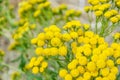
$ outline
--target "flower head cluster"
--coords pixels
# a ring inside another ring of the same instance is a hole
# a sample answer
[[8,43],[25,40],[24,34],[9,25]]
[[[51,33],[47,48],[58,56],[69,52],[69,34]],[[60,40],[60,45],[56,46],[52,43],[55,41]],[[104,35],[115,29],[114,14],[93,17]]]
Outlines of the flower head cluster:
[[[90,32],[91,31],[88,31],[84,33],[86,34],[80,37],[82,37],[80,42],[75,44],[76,43],[72,43],[71,47],[72,47],[73,50],[74,48],[73,52],[75,56],[75,57],[68,65],[66,69],[61,69],[59,72],[59,76],[65,80],[89,80],[93,79],[98,80],[115,80],[117,75],[118,75],[119,71],[117,65],[120,65],[120,52],[119,54],[120,48],[120,44],[114,43],[113,43],[109,46],[104,40],[104,38],[100,37],[99,36],[95,34]],[[83,41],[82,39],[83,37]],[[84,40],[85,39],[87,40]],[[81,45],[78,45],[79,44]]]
[[[97,18],[98,17],[105,15],[103,16],[108,19],[113,23],[116,23],[120,21],[120,14],[118,14],[118,10],[117,9],[113,9],[110,7],[114,7],[112,6],[118,7],[112,4],[109,3],[113,3],[109,0],[95,0],[97,1],[92,0],[88,0],[88,2],[93,6],[87,6],[84,8],[86,12],[92,11],[92,13],[93,11]],[[116,0],[116,5],[119,4],[119,0]]]
[[46,56],[51,55],[53,56],[58,55],[66,55],[67,53],[67,48],[64,44],[64,42],[62,38],[63,38],[63,34],[62,36],[61,31],[56,25],[52,25],[48,27],[43,30],[45,31],[39,34],[38,35],[37,37],[32,39],[31,42],[32,44],[36,44],[37,46],[36,50],[35,51],[37,55],[46,55],[44,56],[48,55]]
[[31,30],[35,29],[36,25],[37,24],[31,24],[27,21],[22,24],[24,25],[22,25],[17,29],[16,30],[14,34],[13,35],[13,39],[16,40],[22,38],[25,34],[27,32],[30,30]]
[[113,37],[115,41],[116,42],[120,42],[120,33],[118,32],[114,34]]
[[[45,8],[50,6],[50,2],[49,2],[45,0],[26,0],[28,1],[24,1],[19,4],[20,7],[18,13],[19,11],[19,14],[21,17],[26,16],[28,16],[24,14],[31,12],[29,11],[33,10],[34,11],[33,16],[36,17],[40,14],[42,8]],[[38,8],[33,8],[36,6]]]
[[120,8],[120,0],[115,0],[115,3],[118,8]]
[[43,56],[39,56],[37,57],[32,57],[30,60],[30,61],[26,66],[27,69],[32,69],[32,73],[35,74],[39,73],[40,72],[41,73],[47,68],[48,64],[44,59],[44,57]]

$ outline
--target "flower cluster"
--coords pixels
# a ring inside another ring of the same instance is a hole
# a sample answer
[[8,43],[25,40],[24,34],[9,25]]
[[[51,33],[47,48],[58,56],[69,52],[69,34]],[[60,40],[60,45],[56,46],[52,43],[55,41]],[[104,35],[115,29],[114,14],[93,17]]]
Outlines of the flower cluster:
[[[108,19],[113,23],[119,22],[120,20],[120,14],[118,14],[118,10],[116,9],[114,9],[110,8],[114,6],[114,5],[109,3],[111,3],[111,1],[105,0],[95,0],[97,1],[92,0],[88,0],[88,2],[93,6],[87,6],[84,8],[86,12],[93,11],[96,16],[96,17],[100,17],[104,15],[104,17]],[[116,2],[117,4],[119,0],[116,0]],[[117,6],[115,6],[115,7],[116,7]]]
[[[63,55],[63,56],[67,54],[67,49],[65,45],[64,46],[64,41],[61,39],[64,38],[67,34],[62,36],[61,31],[56,25],[52,25],[44,29],[44,32],[40,33],[39,33],[37,37],[32,39],[31,42],[32,44],[36,44],[38,46],[35,51],[37,55],[43,55],[47,56],[51,55],[54,56],[60,54],[58,55]],[[68,37],[70,37],[69,35]]]
[[120,8],[120,0],[115,0],[115,3],[118,8]]
[[29,69],[33,68],[32,69],[32,73],[34,74],[38,74],[40,72],[41,73],[47,68],[48,64],[44,59],[44,57],[43,56],[39,56],[37,57],[32,57],[29,63],[30,64],[27,64],[26,68]]
[[[63,67],[61,70],[59,66],[59,75],[62,79],[67,80],[89,80],[93,79],[98,80],[104,79],[102,80],[114,80],[116,79],[118,74],[119,74],[118,65],[120,65],[120,44],[118,43],[113,43],[110,45],[105,41],[103,37],[101,37],[93,32],[89,30],[90,25],[86,24],[82,24],[78,21],[74,20],[67,23],[63,26],[63,30],[60,30],[57,26],[53,25],[50,26],[46,28],[44,28],[44,32],[40,33],[39,33],[37,37],[32,39],[31,42],[33,44],[37,45],[37,47],[35,51],[38,56],[50,57],[51,56],[61,56],[65,58],[62,58],[59,60],[63,59],[63,60],[69,56],[72,55],[72,58],[67,59],[69,63],[67,63],[67,67]],[[37,68],[33,69],[37,71],[35,72],[38,73],[38,69]],[[51,64],[50,62],[49,64]]]
[[115,42],[119,42],[120,40],[120,33],[118,32],[114,34],[113,37],[115,41]]
[[[77,36],[77,38],[75,34],[74,33],[74,37],[76,37],[75,41],[71,43],[72,53],[74,54],[75,58],[73,58],[68,65],[67,68],[64,68],[59,71],[59,76],[65,80],[89,80],[93,79],[98,80],[115,80],[117,75],[119,74],[119,71],[117,65],[120,65],[120,52],[119,54],[120,48],[120,44],[116,43],[112,43],[110,46],[107,42],[106,43],[103,37],[99,37],[101,36],[95,34],[91,31],[86,31],[81,34],[82,35]],[[69,26],[65,26],[66,29],[70,29]]]
[[27,31],[35,29],[36,25],[37,24],[30,24],[29,22],[25,22],[24,24],[19,27],[18,26],[18,30],[17,28],[15,32],[13,35],[13,39],[16,40],[22,38]]

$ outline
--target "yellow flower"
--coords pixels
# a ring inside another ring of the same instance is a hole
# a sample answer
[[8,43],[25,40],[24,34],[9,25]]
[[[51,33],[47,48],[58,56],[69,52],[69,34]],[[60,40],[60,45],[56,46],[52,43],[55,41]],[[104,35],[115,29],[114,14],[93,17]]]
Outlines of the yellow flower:
[[97,66],[97,68],[104,68],[106,64],[104,60],[100,59],[99,59],[96,64]]
[[67,47],[66,46],[62,46],[60,47],[59,48],[59,55],[63,56],[67,55]]
[[84,24],[83,26],[85,30],[88,30],[90,27],[90,25],[88,24]]
[[102,80],[102,77],[96,77],[95,80]]
[[43,40],[45,40],[45,33],[42,33],[38,34],[38,39]]
[[96,69],[96,64],[93,62],[89,62],[87,65],[87,69],[92,72],[93,71],[97,70]]
[[84,9],[87,13],[88,12],[91,10],[91,6],[85,6]]
[[114,35],[114,39],[119,39],[120,37],[120,33],[115,33]]
[[43,51],[44,55],[50,55],[50,48],[45,48]]
[[104,13],[101,11],[95,11],[95,15],[98,17],[102,15]]
[[82,36],[80,37],[78,37],[78,43],[82,43],[84,39],[84,37]]
[[45,35],[45,39],[49,40],[53,38],[54,36],[53,32],[49,31],[47,31]]
[[33,67],[32,69],[32,73],[35,74],[37,74],[39,72],[39,68],[37,67]]
[[106,11],[104,15],[106,18],[110,18],[112,15],[112,14],[109,10],[107,13]]
[[51,48],[50,49],[50,54],[53,56],[57,55],[59,52],[58,53],[58,48],[54,47],[53,47]]
[[101,70],[101,75],[105,77],[106,76],[110,73],[109,68],[104,68],[102,69]]
[[87,63],[88,62],[86,57],[84,56],[83,56],[79,58],[79,64],[82,65],[86,65]]
[[65,41],[69,41],[71,38],[70,34],[66,33],[62,35],[62,39]]
[[31,41],[32,44],[36,44],[38,40],[38,38],[33,38]]
[[107,60],[106,65],[107,63],[107,66],[111,68],[112,66],[113,68],[114,64],[113,60]]
[[69,74],[68,74],[65,76],[65,80],[72,80],[72,76]]
[[43,66],[42,68],[41,66],[39,71],[42,73],[44,70]]
[[51,45],[54,46],[60,46],[61,42],[62,41],[58,38],[52,38],[51,41]]
[[79,75],[79,71],[77,69],[73,69],[72,71],[71,69],[70,75],[71,73],[72,77],[77,77]]
[[48,65],[49,64],[45,61],[44,60],[41,64],[42,69],[43,68],[46,68]]
[[87,37],[92,38],[94,35],[95,34],[91,31],[86,31],[85,33],[85,37]]
[[112,72],[110,73],[115,73],[113,74],[117,75],[119,71],[117,67],[112,67],[110,71]]
[[30,27],[30,29],[35,29],[36,28],[36,24],[32,24]]
[[91,49],[87,47],[86,46],[83,50],[85,56],[90,56],[91,54]]
[[116,62],[119,66],[120,64],[120,58],[118,58]]
[[85,72],[85,68],[82,66],[78,66],[77,69],[81,75],[82,74]]
[[76,39],[78,36],[77,32],[71,32],[70,34],[71,38]]
[[67,70],[65,69],[61,69],[59,72],[59,76],[62,78],[64,78],[67,74]]
[[40,14],[41,13],[40,10],[36,10],[33,15],[34,17],[38,17]]
[[37,45],[41,47],[44,46],[45,42],[42,40],[38,40]]
[[38,56],[39,55],[43,54],[43,48],[42,47],[37,47],[39,48],[36,48],[35,52]]
[[84,79],[86,80],[90,80],[91,76],[91,73],[87,72],[86,71],[83,75]]
[[112,17],[111,16],[110,21],[114,23],[118,22],[118,18],[116,17]]

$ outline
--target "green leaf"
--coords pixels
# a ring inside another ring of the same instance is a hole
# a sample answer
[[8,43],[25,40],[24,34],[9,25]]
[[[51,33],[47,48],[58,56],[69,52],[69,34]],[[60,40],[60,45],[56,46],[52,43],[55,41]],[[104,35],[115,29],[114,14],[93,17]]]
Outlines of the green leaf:
[[25,66],[26,62],[26,60],[23,54],[20,56],[21,60],[19,66],[19,68],[23,70]]

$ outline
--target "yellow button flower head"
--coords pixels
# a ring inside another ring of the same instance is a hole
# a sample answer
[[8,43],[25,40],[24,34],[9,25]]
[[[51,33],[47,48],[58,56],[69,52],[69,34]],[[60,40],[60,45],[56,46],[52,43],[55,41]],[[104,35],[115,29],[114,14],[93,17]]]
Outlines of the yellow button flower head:
[[43,68],[46,68],[48,65],[49,64],[45,61],[44,60],[41,64],[42,69]]
[[120,64],[120,58],[118,58],[116,62],[119,66]]
[[66,69],[61,69],[59,72],[59,76],[62,78],[64,78],[67,74],[68,73]]
[[45,33],[42,33],[38,34],[38,39],[43,40],[45,40]]
[[77,32],[71,32],[70,34],[71,38],[76,39],[78,36]]
[[117,67],[112,67],[110,71],[112,72],[110,73],[115,73],[113,74],[117,75],[119,70],[118,69]]
[[38,38],[33,38],[31,41],[32,44],[36,44],[38,40]]
[[109,68],[104,68],[102,69],[101,70],[101,75],[104,76],[104,77],[108,75],[110,71],[109,72]]
[[110,18],[112,15],[112,14],[109,10],[107,13],[106,11],[104,15],[106,18]]
[[53,38],[54,37],[53,32],[49,31],[45,33],[45,39],[49,40]]
[[104,13],[101,11],[95,11],[95,15],[98,17],[102,15]]
[[90,56],[91,54],[91,49],[88,47],[84,47],[84,50],[83,51],[85,56]]
[[96,80],[102,80],[102,77],[96,77]]
[[118,22],[118,18],[116,17],[111,17],[110,20],[113,24],[114,23]]
[[87,13],[88,12],[90,11],[92,7],[90,6],[85,6],[84,9]]
[[83,24],[84,29],[87,30],[91,27],[90,26],[89,24]]
[[114,34],[114,39],[119,39],[120,37],[120,32],[119,34],[118,32]]
[[41,13],[40,10],[36,10],[33,15],[34,17],[38,17],[40,14]]
[[51,48],[50,49],[50,55],[54,56],[58,54],[59,52],[58,53],[58,48],[54,47],[53,47]]
[[71,38],[70,34],[66,33],[62,35],[62,39],[65,41],[69,41]]
[[51,41],[51,45],[54,46],[59,46],[61,44],[61,40],[58,38],[52,38]]
[[41,47],[44,46],[45,42],[42,40],[38,40],[37,45]]
[[72,77],[77,77],[79,75],[79,71],[77,69],[73,69],[72,71],[71,69],[70,75],[71,73]]
[[87,63],[88,62],[86,57],[84,56],[83,56],[79,58],[79,64],[82,65],[86,65]]
[[37,74],[39,72],[39,68],[37,67],[33,67],[32,72],[33,74]]
[[83,75],[84,79],[86,80],[90,80],[91,76],[91,73],[87,72],[86,71]]
[[44,70],[43,66],[42,68],[41,66],[39,71],[42,73]]
[[108,67],[111,67],[109,68],[114,67],[114,61],[112,60],[107,60],[107,62],[106,62]]
[[42,55],[43,53],[43,48],[42,47],[38,47],[38,49],[37,47],[35,51],[37,55]]
[[59,55],[63,56],[67,55],[67,47],[65,46],[61,46],[59,49]]
[[65,76],[65,80],[72,80],[72,76],[69,74],[68,74]]
[[96,64],[97,66],[97,68],[104,68],[106,65],[105,61],[101,59],[99,59]]
[[82,66],[78,66],[77,69],[81,75],[82,74],[85,72],[85,68]]
[[87,65],[87,69],[92,72],[96,70],[96,64],[93,62],[89,62]]

